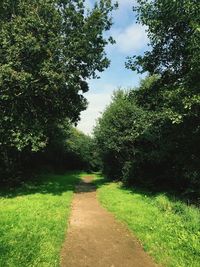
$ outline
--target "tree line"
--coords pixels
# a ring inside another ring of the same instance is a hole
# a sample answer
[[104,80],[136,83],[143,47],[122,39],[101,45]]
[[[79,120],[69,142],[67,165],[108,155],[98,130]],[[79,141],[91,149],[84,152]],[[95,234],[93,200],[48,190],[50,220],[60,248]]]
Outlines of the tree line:
[[195,0],[164,0],[158,0],[148,1],[138,0],[138,4],[134,9],[137,15],[137,22],[146,26],[151,49],[140,56],[136,56],[127,59],[126,67],[141,73],[148,72],[147,78],[143,79],[138,87],[128,90],[119,90],[114,93],[111,104],[106,109],[99,121],[94,131],[95,138],[103,163],[103,168],[108,177],[121,180],[129,184],[142,184],[147,186],[179,191],[199,196],[200,188],[200,75],[200,2]]

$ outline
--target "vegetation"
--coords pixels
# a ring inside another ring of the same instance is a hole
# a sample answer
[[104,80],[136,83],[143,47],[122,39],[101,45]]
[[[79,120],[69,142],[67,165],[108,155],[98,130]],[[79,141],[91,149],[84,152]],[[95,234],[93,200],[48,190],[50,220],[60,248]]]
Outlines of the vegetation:
[[87,78],[97,77],[96,72],[100,72],[109,66],[109,62],[104,51],[105,46],[110,42],[112,43],[112,38],[105,38],[102,33],[110,29],[112,23],[110,15],[113,8],[110,0],[100,0],[90,12],[85,9],[85,1],[63,0],[34,0],[18,1],[3,0],[0,4],[0,33],[1,37],[0,46],[0,166],[1,180],[15,173],[14,177],[18,177],[17,173],[23,172],[23,167],[32,161],[30,157],[34,152],[41,151],[46,147],[55,130],[67,121],[71,123],[77,123],[81,111],[85,109],[87,102],[83,95],[88,89]]
[[125,223],[128,227],[137,237],[141,241],[144,248],[155,260],[163,266],[172,267],[185,267],[187,266],[198,267],[200,258],[200,246],[199,242],[200,236],[200,227],[199,223],[200,219],[200,211],[196,208],[185,204],[162,193],[156,194],[143,190],[139,190],[135,187],[127,188],[123,187],[121,183],[105,183],[104,180],[99,179],[95,182],[99,185],[98,193],[98,197],[103,206],[115,214],[116,218]]
[[[74,170],[97,171],[101,169],[106,177],[119,182],[104,185],[99,187],[99,198],[105,207],[115,213],[116,217],[125,222],[142,242],[145,248],[159,263],[170,267],[199,266],[200,258],[200,230],[199,226],[200,214],[197,208],[200,200],[200,86],[199,80],[200,66],[200,1],[196,0],[138,0],[134,10],[138,23],[146,27],[151,48],[142,55],[127,58],[126,67],[134,71],[147,74],[137,88],[116,91],[110,104],[100,118],[94,130],[94,137],[87,136],[75,128],[82,111],[88,106],[84,95],[88,90],[88,78],[98,78],[98,73],[103,71],[110,65],[105,50],[106,45],[115,41],[105,33],[112,27],[112,11],[117,5],[113,5],[111,0],[99,0],[90,11],[85,8],[85,0],[1,0],[0,7],[0,185],[4,185],[0,196],[0,266],[59,266],[59,255],[66,228],[66,220],[69,216],[71,200],[75,184],[79,181],[80,174],[76,173],[55,175],[34,175],[45,169],[53,171]],[[184,199],[197,206],[187,205],[179,199]],[[169,197],[173,191],[179,200]],[[147,188],[147,192],[136,188]]]
[[[34,162],[37,169],[40,165],[43,169],[45,165],[47,169],[52,169],[56,171],[63,170],[80,170],[91,171],[98,170],[100,165],[98,157],[93,148],[94,146],[94,142],[93,138],[85,134],[70,125],[70,124],[66,123],[60,126],[55,129],[53,134],[49,140],[49,142],[45,149],[41,152],[33,154],[35,157],[32,161],[32,167]],[[29,165],[29,169],[31,168]]]
[[119,91],[114,94],[112,102],[107,108],[96,127],[94,133],[99,151],[103,161],[104,173],[114,179],[119,179],[129,183],[142,183],[155,188],[162,188],[179,191],[197,200],[200,195],[199,149],[200,139],[200,96],[198,75],[199,71],[199,59],[197,53],[200,49],[198,40],[200,36],[199,27],[200,14],[199,2],[191,0],[181,1],[174,1],[171,7],[171,1],[139,1],[136,9],[138,22],[148,27],[148,34],[152,49],[141,56],[129,59],[126,66],[139,72],[148,72],[147,78],[142,81],[139,87],[125,92]]
[[6,192],[0,192],[0,262],[0,266],[50,266],[59,266],[61,245],[63,243],[66,231],[67,220],[69,217],[71,202],[75,184],[80,181],[80,173],[68,173],[63,175],[45,174],[41,175],[32,183],[26,183],[19,189],[10,189]]

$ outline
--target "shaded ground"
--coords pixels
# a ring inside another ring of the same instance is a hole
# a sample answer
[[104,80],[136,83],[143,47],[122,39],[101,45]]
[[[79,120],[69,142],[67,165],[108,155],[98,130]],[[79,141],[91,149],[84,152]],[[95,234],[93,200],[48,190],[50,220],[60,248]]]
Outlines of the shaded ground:
[[115,221],[114,217],[111,214],[101,207],[96,197],[96,188],[91,184],[92,178],[91,176],[85,176],[82,182],[77,187],[75,196],[73,200],[72,212],[67,237],[62,249],[61,256],[61,266],[64,267],[121,267],[154,267],[156,266],[151,259],[143,250],[139,243],[121,223]]

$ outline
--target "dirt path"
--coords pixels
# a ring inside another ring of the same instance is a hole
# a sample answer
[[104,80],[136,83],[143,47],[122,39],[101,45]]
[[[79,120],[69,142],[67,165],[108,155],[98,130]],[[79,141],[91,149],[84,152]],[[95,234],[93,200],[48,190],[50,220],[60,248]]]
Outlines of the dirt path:
[[72,212],[67,237],[62,249],[61,256],[61,266],[64,267],[137,267],[154,267],[156,266],[142,248],[138,242],[123,225],[115,220],[112,214],[111,214],[102,208],[97,200],[95,187],[91,183],[92,177],[88,176],[77,186],[77,191],[73,200]]

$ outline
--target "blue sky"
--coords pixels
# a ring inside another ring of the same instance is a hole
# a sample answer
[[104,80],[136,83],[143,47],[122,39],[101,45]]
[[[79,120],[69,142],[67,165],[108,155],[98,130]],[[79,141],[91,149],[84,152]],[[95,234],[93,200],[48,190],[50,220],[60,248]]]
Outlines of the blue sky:
[[[110,67],[101,74],[99,79],[89,81],[90,90],[85,95],[89,102],[87,110],[81,113],[81,120],[78,125],[78,129],[87,134],[91,134],[98,118],[109,103],[114,90],[120,87],[124,88],[124,89],[137,86],[142,76],[137,74],[137,73],[126,69],[125,66],[126,57],[141,54],[148,49],[147,45],[148,41],[147,35],[144,27],[136,23],[135,15],[132,10],[133,5],[137,4],[135,0],[118,0],[119,6],[118,10],[113,12],[113,21],[114,23],[109,33],[116,41],[116,45],[109,45],[106,49],[108,57],[111,61]],[[86,0],[87,7],[92,7],[93,0]]]

